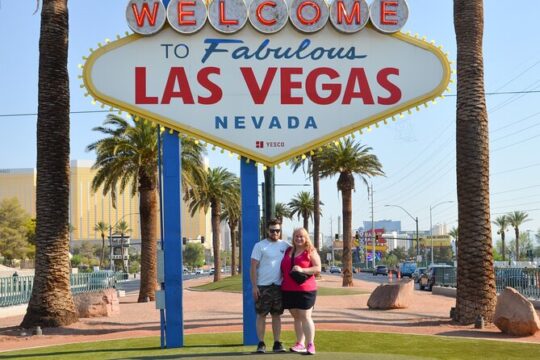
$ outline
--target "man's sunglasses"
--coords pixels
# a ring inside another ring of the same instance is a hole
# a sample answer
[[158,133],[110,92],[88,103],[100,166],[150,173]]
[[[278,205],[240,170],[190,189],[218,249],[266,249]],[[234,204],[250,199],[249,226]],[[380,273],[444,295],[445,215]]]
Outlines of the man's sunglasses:
[[269,232],[274,233],[280,233],[281,229],[269,229]]

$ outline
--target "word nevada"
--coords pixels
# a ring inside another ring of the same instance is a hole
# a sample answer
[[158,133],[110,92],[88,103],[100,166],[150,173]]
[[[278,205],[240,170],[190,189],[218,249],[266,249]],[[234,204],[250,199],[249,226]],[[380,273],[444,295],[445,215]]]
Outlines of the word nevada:
[[210,0],[207,5],[206,0],[130,0],[126,9],[126,17],[129,27],[136,33],[143,35],[152,35],[160,31],[166,22],[176,31],[182,34],[192,34],[201,29],[207,21],[218,32],[229,34],[240,31],[248,21],[254,28],[262,33],[269,34],[279,32],[289,21],[298,30],[305,33],[313,33],[319,31],[330,21],[336,30],[345,33],[355,33],[362,30],[370,21],[374,28],[384,33],[394,33],[403,28],[408,18],[408,6],[406,0],[374,0],[369,6],[366,0],[334,0],[330,5],[324,0],[289,0],[289,6],[286,0],[252,0],[248,6],[244,0]]

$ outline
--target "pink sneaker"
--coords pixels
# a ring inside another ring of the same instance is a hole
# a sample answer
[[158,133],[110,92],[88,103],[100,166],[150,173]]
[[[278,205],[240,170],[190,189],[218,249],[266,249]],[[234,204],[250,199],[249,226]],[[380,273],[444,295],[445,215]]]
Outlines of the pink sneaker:
[[316,352],[314,343],[310,343],[310,345],[309,343],[306,350],[307,354],[312,355],[314,355]]
[[291,353],[292,352],[299,353],[305,353],[306,351],[306,349],[304,345],[300,343],[297,342],[294,346],[290,348]]

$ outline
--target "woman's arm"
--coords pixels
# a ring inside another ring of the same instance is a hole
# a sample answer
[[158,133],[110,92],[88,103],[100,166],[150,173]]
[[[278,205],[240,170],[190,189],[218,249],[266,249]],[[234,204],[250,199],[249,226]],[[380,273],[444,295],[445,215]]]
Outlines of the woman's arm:
[[310,252],[310,257],[312,266],[307,268],[303,268],[297,265],[293,266],[293,270],[306,273],[310,275],[316,275],[320,273],[321,271],[321,262],[320,257],[316,249],[313,249],[311,253]]

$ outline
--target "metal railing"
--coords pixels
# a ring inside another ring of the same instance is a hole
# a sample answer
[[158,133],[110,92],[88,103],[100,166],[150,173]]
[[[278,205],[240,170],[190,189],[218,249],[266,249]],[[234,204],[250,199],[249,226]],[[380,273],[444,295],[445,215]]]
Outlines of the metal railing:
[[[496,284],[497,294],[503,291],[505,287],[512,287],[518,291],[527,298],[531,299],[540,300],[540,268],[495,268]],[[435,281],[434,285],[439,286],[456,287],[456,268],[442,268],[437,270],[435,277]]]
[[[127,280],[129,275],[126,273],[115,273],[104,271],[97,271],[99,272],[87,273],[71,274],[70,280],[71,284],[71,290],[73,294],[96,291],[109,288],[115,288],[117,284]],[[0,277],[0,307],[4,307],[28,303],[33,289],[34,275],[31,276],[18,276]]]

